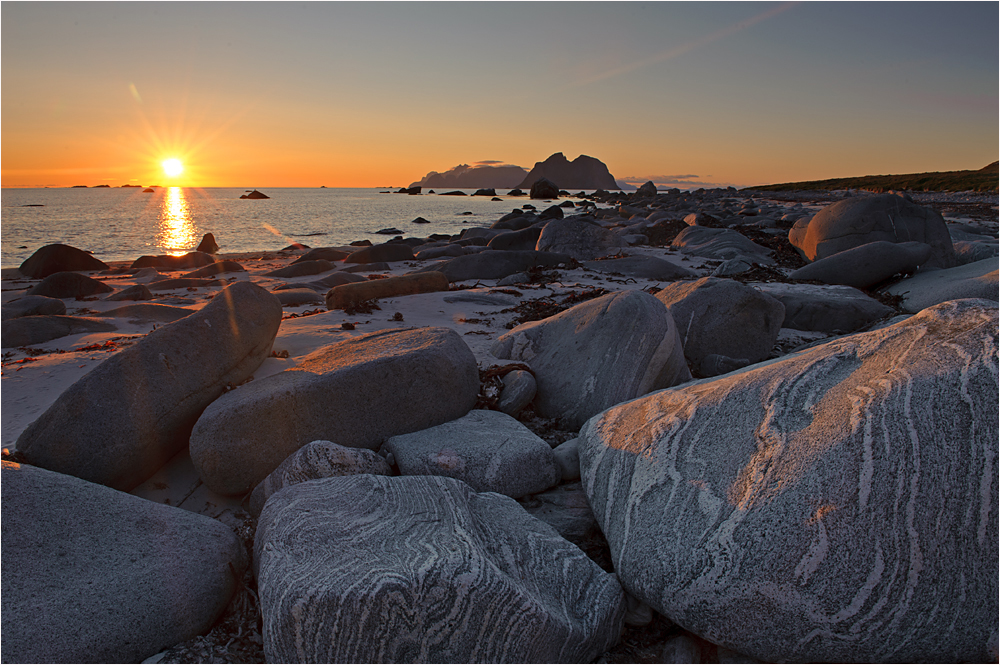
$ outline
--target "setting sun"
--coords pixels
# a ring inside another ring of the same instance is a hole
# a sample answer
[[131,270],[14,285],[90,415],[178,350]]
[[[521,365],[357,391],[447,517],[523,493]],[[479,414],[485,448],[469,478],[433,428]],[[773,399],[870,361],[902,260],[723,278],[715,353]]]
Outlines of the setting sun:
[[183,164],[178,160],[180,159],[172,158],[163,161],[162,164],[163,169],[166,175],[170,177],[175,177],[181,174],[184,170]]

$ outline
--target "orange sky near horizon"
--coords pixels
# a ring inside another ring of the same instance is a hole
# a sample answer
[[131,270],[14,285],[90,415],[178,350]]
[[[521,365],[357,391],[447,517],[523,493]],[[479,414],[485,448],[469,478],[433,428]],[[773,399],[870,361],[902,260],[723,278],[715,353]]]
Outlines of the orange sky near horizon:
[[[616,178],[713,186],[738,186],[874,174],[976,169],[998,159],[997,8],[996,3],[803,3],[581,3],[533,4],[531,21],[512,16],[512,6],[481,4],[233,3],[4,3],[2,10],[2,187],[160,185],[200,187],[399,187],[463,163],[495,159],[527,168],[556,152],[597,157]],[[170,179],[160,165],[168,157],[182,160],[185,172]]]

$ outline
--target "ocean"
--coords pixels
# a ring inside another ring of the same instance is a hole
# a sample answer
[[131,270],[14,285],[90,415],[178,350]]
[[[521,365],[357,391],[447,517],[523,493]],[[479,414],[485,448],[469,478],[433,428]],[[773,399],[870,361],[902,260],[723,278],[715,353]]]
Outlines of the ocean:
[[[377,243],[389,238],[374,232],[394,226],[406,236],[425,237],[433,233],[456,234],[466,227],[487,226],[529,200],[525,197],[504,197],[498,202],[487,197],[395,194],[382,189],[316,188],[261,188],[271,199],[239,199],[248,190],[241,188],[192,188],[170,187],[143,194],[142,188],[78,188],[0,189],[0,242],[3,268],[16,267],[39,248],[47,244],[62,243],[90,251],[102,261],[131,261],[142,255],[179,254],[195,249],[205,233],[213,233],[222,253],[232,253],[281,250],[295,241],[312,247],[337,246],[364,239]],[[413,224],[416,217],[427,219],[428,224]],[[533,201],[541,209],[547,204]]]

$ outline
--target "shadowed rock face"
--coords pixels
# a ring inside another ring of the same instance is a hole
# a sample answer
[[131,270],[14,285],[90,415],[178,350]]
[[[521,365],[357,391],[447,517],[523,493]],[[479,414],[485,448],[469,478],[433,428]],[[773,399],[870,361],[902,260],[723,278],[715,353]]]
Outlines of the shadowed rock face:
[[626,590],[680,625],[714,643],[768,662],[984,661],[997,659],[998,531],[996,495],[998,439],[997,374],[998,324],[996,302],[961,300],[943,303],[881,330],[849,336],[754,368],[660,392],[610,409],[587,422],[580,434],[580,459],[583,482],[596,517],[608,540],[616,569]]
[[230,528],[213,519],[123,493],[73,477],[4,460],[2,475],[3,534],[3,618],[2,647],[4,662],[139,662],[157,652],[206,632],[226,606],[248,561],[242,546]]
[[239,384],[253,373],[269,353],[281,320],[281,306],[277,299],[259,286],[240,281],[227,288],[200,311],[150,333],[138,343],[113,355],[67,389],[18,439],[16,447],[31,464],[127,491],[144,481],[187,443],[188,435],[202,410],[223,393],[226,384]]
[[85,251],[63,244],[50,244],[39,249],[21,264],[19,270],[23,275],[37,279],[42,279],[55,273],[67,271],[82,271],[105,270],[108,266]]
[[620,189],[605,164],[599,160],[585,155],[581,155],[571,162],[559,151],[542,162],[537,162],[528,174],[516,187],[529,190],[538,179],[545,178],[556,184],[560,189],[604,189],[615,190]]
[[475,493],[468,485],[453,479],[434,476],[389,477],[363,475],[319,480],[292,486],[272,496],[263,510],[256,535],[254,560],[263,617],[264,651],[269,662],[589,662],[618,641],[627,603],[615,576],[607,573],[548,525],[530,516],[516,501],[495,493]]

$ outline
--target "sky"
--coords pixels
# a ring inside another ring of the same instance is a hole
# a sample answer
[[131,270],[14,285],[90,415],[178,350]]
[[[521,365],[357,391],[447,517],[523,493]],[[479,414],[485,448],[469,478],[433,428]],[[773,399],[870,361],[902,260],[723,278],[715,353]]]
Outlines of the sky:
[[[0,183],[4,187],[149,184],[209,187],[398,187],[464,163],[495,161],[529,168],[556,152],[600,158],[618,180],[673,186],[740,186],[852,176],[981,168],[1000,157],[998,2],[789,3],[659,2],[460,3],[4,2],[0,5]],[[169,177],[160,164],[170,158],[181,160],[184,171]]]

